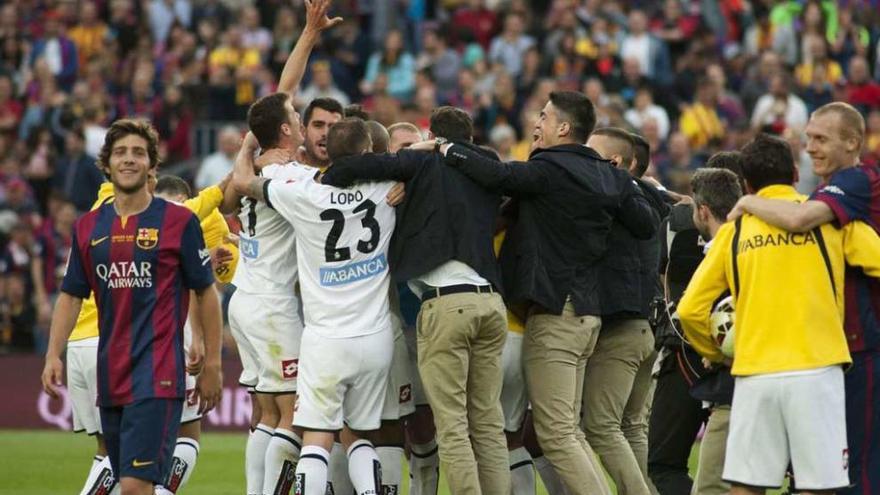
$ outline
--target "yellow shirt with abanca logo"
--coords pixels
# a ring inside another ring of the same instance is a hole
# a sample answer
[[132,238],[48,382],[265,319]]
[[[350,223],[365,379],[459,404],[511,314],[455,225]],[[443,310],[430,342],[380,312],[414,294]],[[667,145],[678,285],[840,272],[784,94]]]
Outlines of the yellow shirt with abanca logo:
[[[862,267],[869,276],[880,277],[880,239],[872,228],[862,222],[853,222],[842,228],[827,224],[805,233],[791,233],[772,226],[757,217],[747,214],[741,218],[738,237],[735,223],[726,223],[717,233],[706,257],[698,268],[678,306],[678,313],[687,339],[696,351],[714,363],[725,359],[711,335],[709,322],[713,304],[725,291],[730,290],[735,300],[735,319],[733,375],[744,376],[814,369],[851,362],[843,326],[845,264]],[[757,196],[796,202],[807,199],[790,186],[774,185],[760,189]],[[736,263],[734,267],[733,242],[737,245]]]
[[[238,259],[238,248],[233,244],[226,242],[226,237],[229,233],[228,226],[218,208],[223,199],[223,192],[218,186],[211,186],[201,191],[197,196],[186,201],[184,205],[194,213],[200,221],[206,245],[210,250],[222,244],[234,254],[233,261],[222,273],[214,273],[218,280],[225,283],[230,282]],[[96,337],[99,335],[97,309],[93,294],[83,301],[77,321],[68,341],[73,342]],[[91,209],[96,209],[106,203],[113,200],[114,191],[112,183],[106,182],[100,186],[97,199]]]

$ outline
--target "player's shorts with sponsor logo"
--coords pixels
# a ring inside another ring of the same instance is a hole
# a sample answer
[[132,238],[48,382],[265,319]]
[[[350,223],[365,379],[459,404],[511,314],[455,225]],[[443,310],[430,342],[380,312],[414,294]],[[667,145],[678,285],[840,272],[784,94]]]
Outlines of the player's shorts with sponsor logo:
[[125,406],[109,407],[101,407],[101,420],[108,454],[114,473],[118,473],[118,478],[132,477],[160,484],[165,481],[173,460],[173,453],[179,429],[183,401],[178,399],[152,398],[134,402]]
[[68,396],[71,404],[74,432],[85,432],[90,435],[102,433],[99,409],[97,405],[97,370],[98,336],[69,342],[67,352],[67,380]]
[[501,396],[501,401],[505,424],[505,432],[516,432],[522,427],[528,403],[522,361],[522,350],[523,334],[509,330],[502,355],[502,366],[503,378]]
[[253,387],[258,393],[295,393],[297,389],[297,382],[303,326],[299,299],[292,295],[254,295],[237,289],[230,300],[228,312],[230,326],[239,348],[243,369],[239,382],[244,386]]
[[388,377],[388,384],[382,414],[382,420],[397,420],[415,412],[415,402],[413,398],[413,391],[410,367],[410,357],[403,331],[399,325],[394,325],[393,335],[394,339],[391,366]]
[[378,332],[361,336],[341,338],[330,338],[306,329],[302,339],[299,385],[293,425],[313,430],[338,431],[345,425],[354,430],[369,431],[379,429],[388,385],[388,377],[391,366],[394,331],[389,327]]
[[791,464],[797,491],[836,491],[849,485],[844,382],[844,375],[840,365],[811,370],[750,376],[736,378],[723,475],[723,479],[731,483],[755,487],[778,488],[783,484],[787,467]]

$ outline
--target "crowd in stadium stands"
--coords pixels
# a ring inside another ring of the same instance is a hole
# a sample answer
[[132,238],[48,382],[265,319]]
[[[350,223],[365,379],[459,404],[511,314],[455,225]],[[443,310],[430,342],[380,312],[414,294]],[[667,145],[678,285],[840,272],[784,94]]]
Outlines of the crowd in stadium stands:
[[[295,102],[300,109],[315,97],[334,97],[344,104],[357,103],[384,125],[407,120],[426,130],[431,109],[447,103],[472,113],[477,142],[493,146],[504,160],[527,158],[533,123],[552,90],[583,90],[597,106],[598,126],[621,126],[639,133],[651,144],[651,175],[669,189],[687,195],[690,175],[715,151],[738,148],[760,130],[784,136],[790,142],[800,169],[799,191],[809,193],[818,185],[803,145],[803,129],[812,110],[832,100],[848,101],[862,111],[868,123],[863,162],[880,161],[880,6],[877,1],[675,0],[656,1],[550,0],[385,0],[353,2],[339,0],[331,12],[346,19],[316,47]],[[90,206],[104,177],[93,165],[108,125],[119,117],[147,117],[161,133],[163,169],[192,180],[198,189],[214,183],[231,170],[247,107],[272,90],[304,23],[302,1],[263,0],[251,3],[234,0],[11,0],[0,6],[0,345],[3,351],[43,351],[52,304],[66,260],[73,220]]]

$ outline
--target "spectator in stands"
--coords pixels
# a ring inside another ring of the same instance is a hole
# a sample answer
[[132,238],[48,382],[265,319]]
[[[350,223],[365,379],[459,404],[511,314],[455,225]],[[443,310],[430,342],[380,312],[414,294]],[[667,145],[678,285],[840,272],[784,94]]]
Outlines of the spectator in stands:
[[794,127],[805,128],[808,118],[807,108],[803,100],[790,91],[790,76],[783,71],[772,76],[770,80],[769,92],[758,100],[752,113],[751,122],[753,129],[768,131],[774,134],[781,134],[787,127]]
[[628,18],[628,32],[621,42],[620,55],[621,59],[634,58],[638,60],[641,74],[645,75],[647,78],[664,84],[671,79],[671,68],[668,49],[665,43],[660,39],[652,35],[648,30],[648,20],[644,11],[635,8],[630,11]]
[[652,91],[650,87],[646,85],[639,88],[636,92],[633,108],[627,110],[624,116],[629,124],[638,130],[641,129],[644,122],[649,119],[653,120],[657,123],[659,135],[662,139],[666,139],[669,132],[670,124],[668,114],[664,108],[654,104],[653,99]]
[[366,94],[372,94],[378,74],[384,74],[387,78],[387,94],[404,101],[408,101],[412,98],[415,87],[415,60],[411,54],[404,49],[402,34],[399,30],[392,30],[387,33],[381,50],[372,54],[367,63],[366,73],[360,89]]
[[94,1],[85,1],[80,5],[79,22],[68,33],[70,38],[76,46],[79,59],[79,63],[80,67],[84,67],[89,60],[94,56],[99,54],[104,48],[109,34],[109,28],[98,16],[98,12],[97,7]]
[[239,150],[241,139],[241,133],[240,129],[234,126],[226,126],[220,130],[217,137],[218,147],[218,151],[206,157],[202,162],[194,181],[196,189],[200,190],[218,183],[222,180],[232,171],[235,157]]
[[12,79],[8,75],[0,74],[0,133],[8,136],[14,134],[18,130],[18,126],[23,114],[24,109],[20,101],[14,98],[14,88]]
[[718,100],[716,109],[722,121],[728,126],[740,123],[747,121],[747,115],[740,99],[735,93],[729,90],[727,82],[727,76],[723,66],[717,63],[712,63],[706,69],[706,76],[715,84]]
[[454,13],[451,25],[460,30],[469,32],[474,40],[485,50],[488,50],[498,26],[498,16],[496,12],[486,7],[486,0],[468,0]]
[[426,29],[423,35],[422,46],[422,52],[416,60],[416,66],[419,71],[428,69],[440,95],[441,99],[445,101],[454,96],[458,83],[459,73],[461,66],[461,56],[448,46],[446,35],[437,29]]
[[15,352],[31,352],[35,351],[34,332],[37,319],[35,307],[27,296],[25,281],[21,275],[15,274],[4,277],[6,282],[0,286],[6,290],[0,302],[0,338],[4,346]]
[[[208,61],[212,84],[218,87],[233,87],[232,101],[240,108],[245,108],[257,98],[254,83],[256,73],[261,64],[260,52],[254,48],[249,48],[244,45],[242,29],[237,26],[232,26],[222,35],[222,43],[209,54]],[[226,94],[217,98],[222,100]]]
[[746,111],[751,113],[760,97],[767,93],[770,81],[773,76],[783,70],[782,63],[779,56],[773,51],[765,51],[760,56],[759,62],[752,66],[740,91]]
[[668,188],[680,194],[688,194],[690,190],[690,175],[701,165],[701,161],[692,152],[688,139],[683,133],[676,132],[670,135],[665,156],[657,156],[655,163],[662,182]]
[[522,61],[527,50],[535,44],[535,40],[532,36],[525,34],[525,20],[519,13],[511,12],[505,17],[503,31],[492,40],[489,50],[489,60],[491,64],[499,63],[503,65],[507,73],[514,77],[518,76],[522,69]]
[[824,70],[825,81],[830,85],[838,83],[843,77],[843,72],[840,65],[828,56],[828,47],[827,42],[824,38],[814,37],[809,39],[808,48],[810,51],[810,56],[804,58],[804,61],[796,67],[795,72],[796,83],[803,88],[809,85],[814,81],[813,72],[821,66]]
[[350,98],[335,85],[331,71],[329,62],[324,60],[320,60],[311,63],[310,67],[311,79],[310,84],[297,94],[295,96],[296,108],[303,108],[316,98],[332,98],[347,106],[350,102]]
[[871,110],[880,109],[880,84],[870,78],[870,74],[867,60],[861,56],[855,56],[851,58],[848,68],[848,82],[846,86],[846,95],[847,101],[861,111],[866,113]]
[[192,15],[192,6],[190,0],[151,0],[148,7],[148,17],[153,40],[160,44],[165,43],[173,25],[177,23],[187,28],[191,27]]
[[240,17],[241,15],[243,29],[242,38],[242,45],[247,49],[256,49],[265,58],[272,46],[273,41],[272,32],[260,25],[260,15],[258,10],[254,7],[249,5],[242,7]]
[[32,67],[38,60],[45,60],[49,71],[56,79],[60,87],[69,91],[75,81],[78,69],[78,57],[76,45],[65,34],[65,30],[57,11],[50,11],[45,14],[44,21],[44,35],[34,43],[30,56],[30,63]]
[[79,213],[88,212],[97,197],[97,192],[104,180],[103,174],[95,164],[96,158],[85,153],[85,135],[82,129],[78,128],[68,132],[65,141],[65,152],[57,162],[52,180],[52,188],[59,192],[74,205]]
[[718,102],[718,89],[716,84],[704,75],[697,83],[697,92],[694,102],[685,109],[680,118],[680,130],[687,138],[691,148],[695,150],[701,150],[705,148],[719,146],[725,135],[725,130],[716,110],[716,106]]

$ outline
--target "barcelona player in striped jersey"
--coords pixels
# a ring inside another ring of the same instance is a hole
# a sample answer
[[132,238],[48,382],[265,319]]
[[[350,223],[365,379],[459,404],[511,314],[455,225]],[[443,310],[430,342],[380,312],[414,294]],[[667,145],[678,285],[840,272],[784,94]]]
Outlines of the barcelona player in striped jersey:
[[157,133],[147,122],[121,119],[111,126],[99,157],[100,166],[113,184],[115,200],[79,218],[75,227],[72,250],[61,293],[56,304],[42,381],[47,394],[56,396],[62,373],[61,351],[74,326],[83,300],[94,291],[98,314],[99,336],[97,374],[101,423],[112,468],[120,480],[122,495],[153,494],[154,484],[162,483],[168,472],[179,425],[185,387],[184,374],[183,327],[187,315],[189,290],[196,291],[195,306],[205,328],[205,363],[197,385],[202,411],[210,409],[220,397],[220,303],[212,286],[214,279],[198,220],[189,210],[152,196],[147,188],[148,174],[158,166]]

